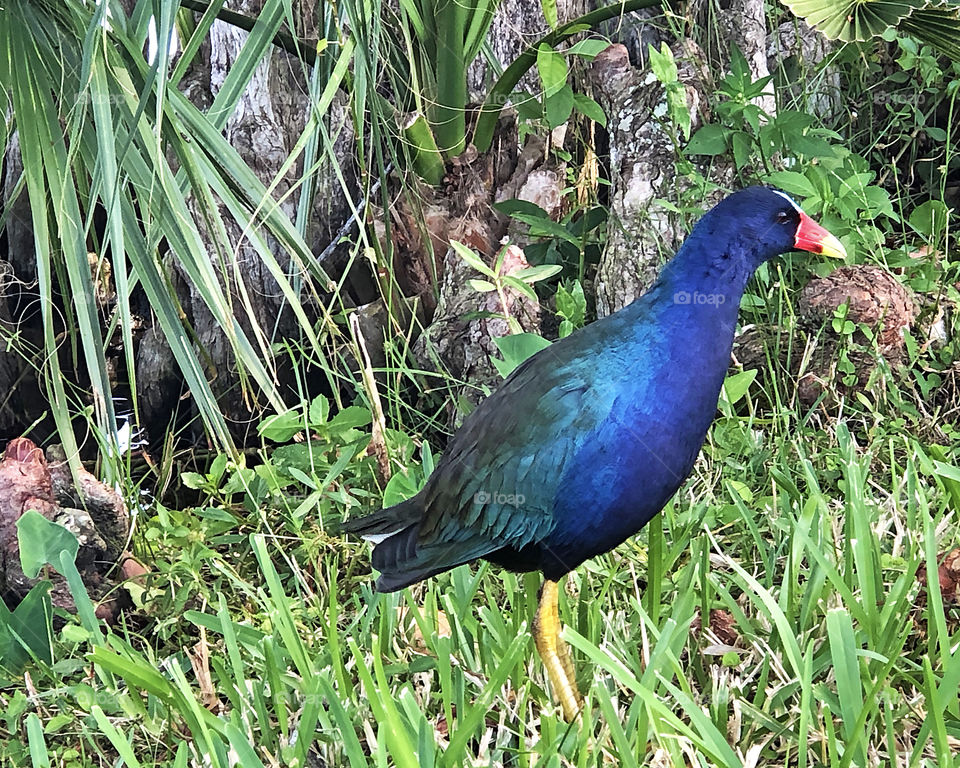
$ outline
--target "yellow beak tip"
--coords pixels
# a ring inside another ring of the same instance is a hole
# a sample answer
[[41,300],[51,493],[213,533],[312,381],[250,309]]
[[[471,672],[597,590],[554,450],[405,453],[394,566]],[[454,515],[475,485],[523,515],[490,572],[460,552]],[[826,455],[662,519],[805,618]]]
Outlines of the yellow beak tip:
[[821,241],[821,254],[829,258],[835,259],[846,260],[847,256],[847,252],[838,238],[830,234]]

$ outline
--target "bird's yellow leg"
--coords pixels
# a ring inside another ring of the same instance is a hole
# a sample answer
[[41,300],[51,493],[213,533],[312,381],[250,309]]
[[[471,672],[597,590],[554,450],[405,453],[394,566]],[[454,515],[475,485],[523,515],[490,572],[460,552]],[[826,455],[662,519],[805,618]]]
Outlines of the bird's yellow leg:
[[559,700],[562,707],[564,719],[568,722],[572,722],[579,712],[583,700],[576,685],[572,658],[568,647],[559,636],[560,626],[558,607],[558,582],[546,580],[542,588],[538,607],[533,624],[533,633],[536,646],[545,667],[555,695]]

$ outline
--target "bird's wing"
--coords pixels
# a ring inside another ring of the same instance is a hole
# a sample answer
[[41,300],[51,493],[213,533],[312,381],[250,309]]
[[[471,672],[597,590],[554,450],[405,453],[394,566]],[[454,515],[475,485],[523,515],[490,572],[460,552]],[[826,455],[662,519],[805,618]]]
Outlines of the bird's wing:
[[468,417],[443,456],[424,490],[423,502],[424,514],[419,528],[418,543],[421,547],[449,548],[478,557],[505,546],[520,548],[545,537],[553,527],[555,494],[566,464],[577,448],[577,436],[587,433],[605,414],[606,406],[586,370],[576,364],[582,355],[577,348],[571,356],[561,348],[559,357],[550,357],[550,348],[528,361]]
[[422,491],[401,509],[395,507],[371,517],[376,526],[357,525],[390,534],[376,544],[372,565],[382,572],[377,586],[382,592],[396,589],[507,547],[518,549],[547,538],[556,525],[556,498],[562,478],[576,469],[571,466],[584,442],[609,415],[614,402],[627,386],[625,380],[651,375],[649,370],[630,369],[639,349],[651,350],[652,339],[637,338],[645,332],[637,318],[619,313],[596,322],[532,356],[470,414],[455,435]]

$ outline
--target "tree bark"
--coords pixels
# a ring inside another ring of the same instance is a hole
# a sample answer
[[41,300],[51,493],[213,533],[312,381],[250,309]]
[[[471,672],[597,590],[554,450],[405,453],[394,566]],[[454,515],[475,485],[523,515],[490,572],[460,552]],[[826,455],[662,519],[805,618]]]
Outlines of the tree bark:
[[[450,166],[446,186],[426,209],[423,216],[436,257],[431,267],[437,272],[438,294],[432,320],[413,350],[421,364],[472,384],[459,390],[451,415],[451,423],[457,423],[463,414],[462,404],[477,404],[484,391],[495,387],[501,378],[490,358],[498,356],[495,338],[510,334],[508,323],[499,316],[506,314],[517,320],[523,330],[537,332],[540,328],[540,307],[509,290],[508,307],[501,307],[495,293],[478,293],[467,281],[480,276],[446,247],[450,240],[458,240],[477,250],[487,263],[492,265],[504,235],[522,238],[522,231],[511,229],[511,222],[492,207],[495,202],[514,197],[531,200],[558,217],[561,212],[559,202],[564,180],[562,163],[554,158],[542,140],[532,137],[520,148],[516,122],[508,110],[499,122],[492,149],[481,157],[470,148]],[[499,6],[487,38],[501,65],[505,67],[548,30],[540,4],[506,0]],[[481,55],[468,70],[468,86],[472,98],[480,102],[494,79]],[[582,0],[557,3],[560,22],[585,14],[589,5]],[[528,266],[521,250],[512,248],[505,261],[505,270],[512,271]],[[539,82],[534,68],[517,87],[539,95]],[[404,256],[407,261],[424,264],[425,256]],[[410,211],[393,217],[409,221]],[[424,287],[425,304],[433,304]]]
[[[685,235],[684,220],[658,203],[658,199],[677,200],[691,187],[691,181],[677,173],[677,148],[673,134],[657,116],[666,112],[664,87],[656,79],[632,67],[626,46],[617,44],[610,47],[596,58],[590,71],[591,82],[608,116],[609,162],[611,181],[607,242],[598,269],[596,281],[597,312],[600,317],[614,312],[631,302],[652,284],[663,261],[670,257]],[[680,81],[685,87],[693,132],[701,125],[714,86],[706,69],[703,52],[690,40],[672,46]],[[727,163],[713,163],[709,171],[714,182],[728,185],[732,180],[732,169]]]
[[[680,201],[693,185],[688,178],[677,173],[678,149],[673,129],[665,123],[666,108],[664,87],[648,70],[644,45],[657,44],[662,33],[645,25],[626,24],[621,31],[631,48],[615,44],[595,59],[588,76],[608,117],[610,185],[610,213],[606,245],[596,277],[597,312],[600,317],[615,312],[642,294],[654,281],[662,263],[670,257],[686,236],[687,222],[656,200]],[[716,27],[722,32],[706,52],[689,38],[670,45],[678,66],[678,78],[685,88],[691,117],[691,133],[707,121],[716,86],[710,72],[724,72],[729,65],[732,42],[742,50],[755,80],[767,75],[765,19],[761,0],[726,0],[721,4]],[[735,170],[730,160],[719,156],[699,170],[714,184],[727,189],[734,181]],[[714,7],[703,0],[696,0],[689,5],[688,15],[700,20],[698,27],[711,30],[707,17]],[[762,97],[757,104],[770,115],[776,114],[773,97]],[[706,208],[719,201],[723,191],[703,195]],[[640,58],[639,67],[630,63]]]
[[[43,346],[40,297],[37,288],[37,264],[30,204],[25,184],[20,188],[18,197],[14,196],[22,179],[23,167],[18,138],[15,132],[10,138],[0,162],[0,206],[5,218],[2,237],[6,242],[6,261],[0,261],[0,325],[3,337],[0,341],[0,391],[5,394],[0,399],[0,444],[21,435],[24,428],[39,419],[50,407],[42,392],[35,372],[41,363],[40,357]],[[33,433],[41,440],[51,427],[48,420],[44,420]],[[28,359],[31,350],[38,351],[35,359]]]
[[[305,127],[312,106],[306,95],[308,71],[296,57],[275,48],[257,69],[224,129],[228,140],[258,177],[268,186],[278,174]],[[239,309],[246,303],[248,311],[237,310],[238,319],[247,333],[256,325],[273,340],[299,336],[298,325],[276,282],[254,248],[228,214],[223,213],[233,252],[221,255],[229,267],[221,272],[222,283]],[[261,413],[256,391],[244,391],[230,345],[196,289],[183,274],[181,300],[195,332],[196,345],[204,351],[216,395],[237,436],[242,438]],[[248,37],[246,32],[217,20],[211,28],[209,38],[184,81],[184,91],[199,108],[210,106]],[[332,164],[317,170],[307,241],[316,254],[324,252],[352,212]],[[143,347],[137,369],[165,371],[169,380],[149,389],[143,406],[147,417],[168,413],[169,402],[163,402],[179,374],[170,364],[161,335],[154,333]],[[345,98],[339,98],[331,108],[328,128],[340,169],[351,191],[357,187],[353,134]],[[294,221],[302,189],[292,188],[303,172],[302,156],[275,186],[273,194],[284,214]],[[316,39],[317,0],[298,0],[293,6],[299,28],[294,31],[300,38]],[[231,9],[254,19],[262,10],[263,0],[239,0],[227,4]],[[289,257],[271,241],[275,256],[282,269],[289,268]],[[327,266],[335,270],[343,265],[344,258],[335,251]],[[277,373],[282,387],[290,376],[281,359]],[[200,226],[205,219],[195,202],[191,207]]]

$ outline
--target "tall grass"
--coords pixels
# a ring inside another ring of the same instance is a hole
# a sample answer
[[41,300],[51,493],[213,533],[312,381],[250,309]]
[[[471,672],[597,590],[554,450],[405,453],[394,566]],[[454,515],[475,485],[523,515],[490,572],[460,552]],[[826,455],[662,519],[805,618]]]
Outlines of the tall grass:
[[[107,631],[90,618],[64,618],[53,663],[36,660],[23,677],[5,679],[0,690],[0,760],[9,765],[251,766],[772,766],[952,766],[960,732],[957,607],[942,596],[937,574],[940,554],[957,543],[957,447],[935,444],[925,423],[900,419],[915,396],[908,384],[886,379],[886,390],[806,411],[776,361],[776,349],[753,387],[725,400],[692,477],[652,525],[614,552],[586,563],[567,579],[559,607],[586,701],[579,721],[567,725],[551,697],[529,635],[539,578],[480,565],[460,568],[394,595],[373,592],[366,546],[331,534],[331,523],[421,483],[433,457],[423,432],[440,432],[429,400],[411,403],[410,390],[452,384],[409,363],[410,327],[390,338],[388,366],[376,379],[386,409],[393,486],[377,473],[365,422],[339,427],[301,407],[308,443],[264,447],[257,457],[231,452],[189,482],[203,497],[194,507],[174,510],[157,501],[143,513],[135,544],[154,572],[132,589],[136,609]],[[242,226],[294,306],[325,277],[313,266],[303,237],[307,206],[292,224],[270,201],[275,182],[259,182],[221,136],[222,122],[267,51],[289,5],[269,1],[211,115],[203,115],[156,75],[172,62],[162,48],[155,69],[142,59],[145,25],[107,30],[104,6],[68,1],[52,26],[49,5],[11,0],[0,15],[0,82],[8,84],[29,169],[25,180],[34,206],[44,290],[49,295],[57,262],[72,287],[91,380],[99,383],[104,433],[112,426],[99,331],[92,325],[85,243],[93,200],[108,211],[107,241],[117,255],[117,325],[128,334],[130,290],[141,284],[170,339],[184,339],[184,328],[156,260],[159,238],[166,238],[228,335],[252,384],[272,392],[273,338],[240,330],[186,204],[189,196],[210,203],[215,237],[229,220]],[[328,151],[323,112],[351,71],[355,115],[370,118],[371,133],[359,136],[361,160],[370,179],[385,179],[390,150],[383,103],[377,99],[379,14],[353,38],[332,42],[323,77],[308,82],[318,106],[294,152],[307,158],[304,184]],[[213,435],[226,446],[230,440],[195,349],[183,342],[177,359]],[[803,340],[791,308],[792,273],[773,270],[758,290],[777,324]],[[329,364],[342,406],[372,407],[370,391],[348,365]],[[317,331],[303,315],[304,338],[282,348],[294,363],[323,352],[327,316]],[[52,358],[45,378],[60,419],[78,413]],[[90,97],[68,112],[51,95],[62,80]],[[268,234],[295,257],[296,275],[288,279],[272,257]],[[359,21],[380,7],[351,3],[342,11]],[[159,149],[161,135],[177,158],[174,166]],[[154,4],[140,1],[135,18],[147,18]],[[160,13],[161,39],[176,21]],[[201,17],[195,32],[203,36],[213,13]],[[186,37],[184,51],[195,51],[201,37]],[[354,340],[338,352],[359,359]]]
[[[8,735],[22,723],[30,736],[27,746],[9,738],[1,748],[8,759],[34,749],[33,765],[42,765],[40,743],[55,756],[78,744],[91,762],[125,754],[132,765],[232,765],[290,765],[644,765],[950,766],[957,737],[960,672],[953,607],[944,605],[937,580],[938,552],[957,538],[951,499],[921,444],[893,433],[858,434],[852,423],[826,432],[799,425],[771,446],[772,461],[742,468],[753,448],[748,416],[725,416],[727,433],[740,428],[743,440],[709,445],[692,478],[663,513],[663,540],[654,547],[648,532],[571,573],[560,603],[566,638],[574,648],[585,705],[579,721],[568,726],[552,701],[528,633],[539,580],[485,566],[460,568],[399,594],[377,595],[367,572],[365,546],[329,536],[320,521],[291,512],[242,512],[246,492],[148,526],[146,534],[155,541],[157,574],[148,590],[152,629],[117,628],[100,641],[76,629],[64,642],[58,664],[30,672],[39,697],[26,702],[10,689],[3,693]],[[101,675],[88,679],[78,674],[84,658]],[[705,615],[726,616],[724,635]]]

